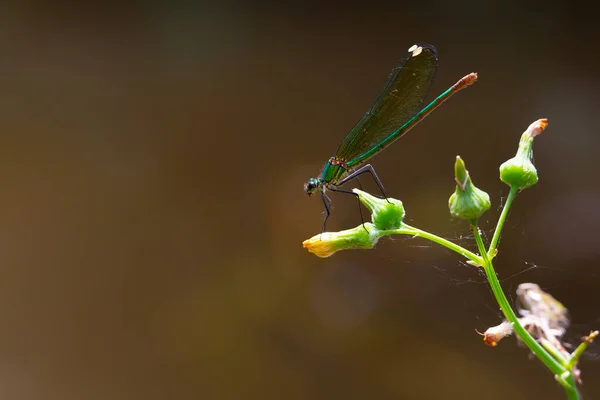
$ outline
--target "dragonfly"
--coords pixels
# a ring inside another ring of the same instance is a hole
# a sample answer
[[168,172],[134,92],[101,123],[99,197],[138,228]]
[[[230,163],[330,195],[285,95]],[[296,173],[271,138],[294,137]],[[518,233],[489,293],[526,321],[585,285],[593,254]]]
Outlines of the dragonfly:
[[407,54],[392,71],[385,85],[370,108],[343,139],[335,155],[328,160],[319,176],[308,180],[304,185],[304,191],[310,196],[320,191],[326,213],[321,232],[325,231],[327,221],[331,213],[331,199],[326,195],[326,190],[354,195],[358,200],[358,195],[353,192],[341,189],[342,185],[366,173],[371,175],[386,200],[387,198],[385,190],[373,167],[365,162],[380,152],[415,126],[443,103],[458,92],[470,86],[477,81],[477,73],[471,73],[466,75],[424,107],[423,102],[434,79],[438,64],[438,54],[435,46],[425,43],[419,43],[410,47]]

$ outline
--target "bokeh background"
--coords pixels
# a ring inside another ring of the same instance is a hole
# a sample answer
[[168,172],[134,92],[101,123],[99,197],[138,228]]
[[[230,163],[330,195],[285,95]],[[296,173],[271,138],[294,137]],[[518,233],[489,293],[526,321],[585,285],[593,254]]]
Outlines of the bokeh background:
[[[323,214],[321,200],[304,196],[301,185],[333,155],[340,140],[371,104],[394,65],[415,41],[431,42],[439,49],[440,67],[430,96],[435,96],[468,72],[479,72],[480,82],[451,100],[372,162],[391,196],[404,200],[409,223],[474,248],[466,223],[449,218],[446,201],[454,189],[452,165],[456,154],[463,156],[476,183],[490,193],[494,205],[481,222],[489,239],[507,189],[497,178],[499,164],[514,154],[519,136],[531,121],[547,116],[550,128],[534,143],[540,183],[518,196],[506,226],[495,266],[511,299],[519,282],[535,281],[570,308],[573,324],[566,339],[573,344],[600,324],[599,168],[598,95],[600,91],[598,31],[593,12],[573,2],[470,1],[458,3],[432,0],[415,3],[256,2],[88,4],[24,2],[2,7],[0,21],[0,395],[8,399],[563,399],[564,394],[551,375],[511,338],[490,349],[476,333],[502,321],[482,274],[454,254],[414,238],[383,239],[374,250],[343,252],[322,260],[306,252],[300,242],[320,231]],[[600,348],[595,346],[581,364],[585,399],[600,398]],[[328,228],[338,231],[361,223],[353,198],[333,195],[334,207]],[[365,189],[376,191],[369,179],[361,180]]]

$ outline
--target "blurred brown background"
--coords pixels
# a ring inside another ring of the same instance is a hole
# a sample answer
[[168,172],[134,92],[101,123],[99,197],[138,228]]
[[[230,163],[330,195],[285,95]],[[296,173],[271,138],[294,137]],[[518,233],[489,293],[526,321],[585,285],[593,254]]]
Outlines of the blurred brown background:
[[[541,183],[519,196],[506,226],[496,266],[510,297],[520,282],[535,281],[569,307],[574,322],[567,339],[573,344],[600,324],[598,227],[600,220],[598,105],[598,33],[592,12],[573,3],[467,2],[456,4],[434,0],[411,4],[241,3],[134,3],[128,6],[77,6],[47,2],[4,6],[0,15],[0,185],[0,394],[7,399],[557,399],[565,396],[548,372],[510,337],[492,350],[475,334],[502,320],[481,273],[454,254],[417,239],[382,240],[374,250],[343,252],[323,260],[305,252],[300,243],[320,230],[323,208],[319,199],[305,197],[301,184],[318,172],[348,130],[369,107],[396,62],[415,41],[433,42],[440,52],[440,68],[430,96],[435,96],[468,72],[479,72],[480,82],[447,103],[413,131],[372,161],[391,196],[403,199],[410,223],[473,247],[466,224],[449,218],[446,201],[454,189],[452,167],[455,154],[463,156],[476,183],[490,193],[494,205],[481,221],[489,237],[508,189],[497,180],[498,165],[514,154],[520,133],[535,119],[546,116],[551,124],[534,146]],[[600,398],[600,348],[595,346],[582,364],[585,399]],[[361,221],[353,199],[336,195],[330,230],[355,227]],[[368,179],[361,180],[366,190],[376,189]]]

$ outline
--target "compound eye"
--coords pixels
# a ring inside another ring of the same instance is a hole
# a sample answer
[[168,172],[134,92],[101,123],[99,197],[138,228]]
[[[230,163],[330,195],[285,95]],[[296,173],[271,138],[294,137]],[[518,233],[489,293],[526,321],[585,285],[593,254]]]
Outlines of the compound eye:
[[304,189],[307,194],[312,195],[316,190],[318,186],[317,181],[313,178],[312,178],[304,185]]

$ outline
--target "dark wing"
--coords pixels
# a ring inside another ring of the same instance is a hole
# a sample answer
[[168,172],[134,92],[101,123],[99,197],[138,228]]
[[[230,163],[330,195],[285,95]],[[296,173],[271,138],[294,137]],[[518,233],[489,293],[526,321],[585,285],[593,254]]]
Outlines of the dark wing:
[[425,97],[435,76],[438,64],[437,50],[432,45],[421,43],[410,47],[408,54],[394,69],[390,75],[383,89],[371,107],[346,136],[340,145],[336,157],[341,160],[350,161],[366,153],[388,137],[394,135],[401,135],[400,128],[420,111]]

